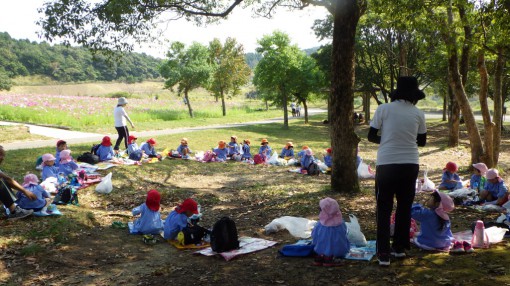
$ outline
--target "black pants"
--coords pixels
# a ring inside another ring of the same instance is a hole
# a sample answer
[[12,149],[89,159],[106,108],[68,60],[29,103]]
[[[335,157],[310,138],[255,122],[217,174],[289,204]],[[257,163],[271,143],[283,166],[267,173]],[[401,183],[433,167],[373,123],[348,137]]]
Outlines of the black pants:
[[119,150],[119,147],[123,139],[124,139],[125,147],[126,150],[128,147],[128,142],[129,132],[127,126],[122,126],[124,127],[115,127],[118,133],[118,138],[114,147],[114,150]]
[[375,192],[377,204],[376,214],[377,226],[377,254],[390,254],[391,250],[390,245],[390,220],[393,207],[394,197],[396,196],[397,203],[395,219],[395,224],[393,240],[393,248],[399,252],[410,248],[409,234],[410,230],[411,210],[412,205],[415,195],[415,185],[419,169],[419,165],[415,164],[392,164],[376,166],[376,177]]
[[8,189],[6,189],[6,184],[4,180],[2,179],[0,179],[1,180],[0,183],[0,200],[6,208],[9,208],[14,202]]

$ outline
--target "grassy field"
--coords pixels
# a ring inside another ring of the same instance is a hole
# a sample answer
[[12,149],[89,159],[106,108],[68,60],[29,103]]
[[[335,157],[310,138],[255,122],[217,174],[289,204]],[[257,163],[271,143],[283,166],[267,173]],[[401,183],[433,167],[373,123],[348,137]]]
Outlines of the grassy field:
[[2,138],[2,143],[7,143],[21,141],[28,141],[33,140],[48,139],[47,137],[31,134],[29,133],[29,129],[25,126],[17,126],[19,125],[11,126],[4,126],[0,125],[0,138]]
[[[298,240],[284,231],[269,235],[264,234],[263,227],[277,217],[288,215],[317,219],[319,200],[329,195],[339,201],[345,219],[350,214],[356,214],[367,239],[375,239],[375,204],[373,195],[374,181],[361,181],[361,193],[343,194],[330,191],[329,176],[310,177],[288,172],[289,167],[254,166],[241,163],[204,163],[168,159],[161,162],[139,166],[123,166],[112,169],[114,190],[110,195],[99,195],[90,187],[80,191],[80,206],[62,206],[63,217],[34,218],[13,222],[0,219],[0,281],[5,281],[6,285],[190,285],[322,285],[469,285],[510,284],[510,258],[507,254],[510,249],[509,243],[505,242],[469,255],[452,255],[426,252],[413,248],[408,259],[393,262],[389,268],[380,268],[375,261],[369,262],[348,261],[341,267],[332,269],[311,266],[312,258],[280,258],[276,252],[281,246]],[[111,229],[112,221],[132,221],[130,210],[144,202],[147,191],[154,188],[162,193],[161,210],[163,218],[184,198],[193,197],[201,204],[204,215],[201,225],[210,226],[222,215],[235,219],[240,235],[270,239],[279,243],[276,247],[252,254],[241,256],[230,262],[221,259],[192,255],[192,251],[178,251],[161,240],[153,246],[143,244],[141,237],[127,234],[127,230]],[[297,149],[306,143],[318,156],[329,145],[328,126],[320,123],[324,117],[315,116],[308,126],[301,121],[291,121],[289,130],[282,130],[280,124],[261,125],[185,133],[194,151],[209,149],[232,135],[252,140],[252,154],[258,149],[261,138],[267,138],[274,150],[280,151],[286,141],[293,141]],[[465,130],[461,134],[461,148],[445,148],[445,124],[438,121],[430,121],[428,145],[421,150],[421,170],[428,169],[430,178],[437,183],[446,162],[451,160],[459,163],[461,176],[468,177],[469,155]],[[19,180],[28,172],[33,172],[35,157],[46,152],[54,152],[53,148],[9,151],[1,169]],[[453,232],[468,229],[471,222],[477,219],[493,220],[499,214],[481,213],[463,207],[459,207],[450,214]],[[356,126],[361,139],[360,154],[372,167],[376,156],[377,146],[366,141],[367,126]],[[500,168],[503,178],[508,180],[510,136],[504,133]],[[158,137],[158,148],[171,147],[176,148],[182,135]],[[75,155],[90,149],[88,145],[70,146]],[[417,200],[423,199],[423,195],[418,195]]]

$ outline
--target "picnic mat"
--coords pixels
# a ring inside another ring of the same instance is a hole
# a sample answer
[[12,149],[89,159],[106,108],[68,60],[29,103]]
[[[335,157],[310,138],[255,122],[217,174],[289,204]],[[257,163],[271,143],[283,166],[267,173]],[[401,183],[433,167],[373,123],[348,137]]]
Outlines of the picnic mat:
[[193,244],[185,245],[180,244],[179,241],[175,240],[168,240],[168,243],[173,246],[180,250],[191,249],[201,249],[209,247],[210,249],[210,243],[206,242],[202,242],[201,244],[197,245]]
[[351,245],[350,252],[346,255],[345,259],[353,260],[357,260],[370,261],[372,258],[376,253],[376,241],[374,240],[369,240],[371,241],[367,241],[367,245],[363,247],[356,247],[355,245]]
[[458,241],[466,241],[471,242],[473,233],[472,232],[471,230],[464,230],[466,231],[462,231],[454,233],[453,234],[454,239]]
[[221,253],[216,253],[209,247],[199,251],[195,252],[197,254],[201,254],[207,256],[213,256],[218,254],[222,256],[226,261],[228,261],[239,255],[245,254],[257,251],[268,248],[278,243],[276,242],[258,238],[246,237],[239,237],[240,244],[240,248],[235,250],[230,251]]

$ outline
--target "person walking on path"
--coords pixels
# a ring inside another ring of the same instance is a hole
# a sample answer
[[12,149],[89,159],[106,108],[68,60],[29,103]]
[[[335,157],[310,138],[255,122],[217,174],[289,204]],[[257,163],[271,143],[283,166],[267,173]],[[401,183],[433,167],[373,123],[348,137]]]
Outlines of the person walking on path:
[[[415,106],[418,101],[425,98],[425,94],[419,89],[418,82],[415,77],[398,77],[397,82],[397,89],[390,94],[391,103],[383,104],[378,107],[370,124],[370,129],[368,135],[368,141],[379,144],[377,155],[375,191],[376,199],[377,242],[376,246],[379,265],[384,266],[390,266],[390,254],[397,258],[402,258],[406,256],[405,250],[410,248],[409,234],[411,218],[411,209],[415,194],[415,185],[419,170],[419,157],[418,146],[426,146],[426,125],[424,113]],[[392,248],[390,246],[390,220],[395,195],[397,203],[395,227]]]
[[[13,179],[5,174],[0,170],[0,203],[1,201],[7,210],[8,208],[9,212],[8,219],[17,219],[26,217],[32,214],[34,210],[27,210],[21,208],[15,204],[11,192],[9,188],[18,190],[24,194],[28,198],[33,201],[37,199],[37,196],[33,193],[27,190],[17,182]],[[5,157],[5,152],[2,146],[0,146],[0,164],[2,163]]]
[[118,151],[121,143],[124,138],[125,149],[128,149],[128,145],[129,131],[126,125],[126,119],[134,130],[135,126],[127,114],[124,108],[128,102],[126,98],[120,97],[118,101],[117,105],[114,110],[114,115],[115,127],[118,133],[118,137],[113,150]]

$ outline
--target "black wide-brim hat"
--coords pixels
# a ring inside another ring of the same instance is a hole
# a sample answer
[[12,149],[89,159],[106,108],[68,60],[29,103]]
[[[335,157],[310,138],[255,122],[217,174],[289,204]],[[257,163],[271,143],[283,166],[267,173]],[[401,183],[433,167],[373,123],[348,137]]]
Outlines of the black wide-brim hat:
[[425,98],[425,95],[423,91],[419,89],[418,82],[416,78],[411,76],[405,76],[397,78],[397,88],[389,95],[392,100],[396,100],[401,99],[413,102],[416,102],[420,100]]

